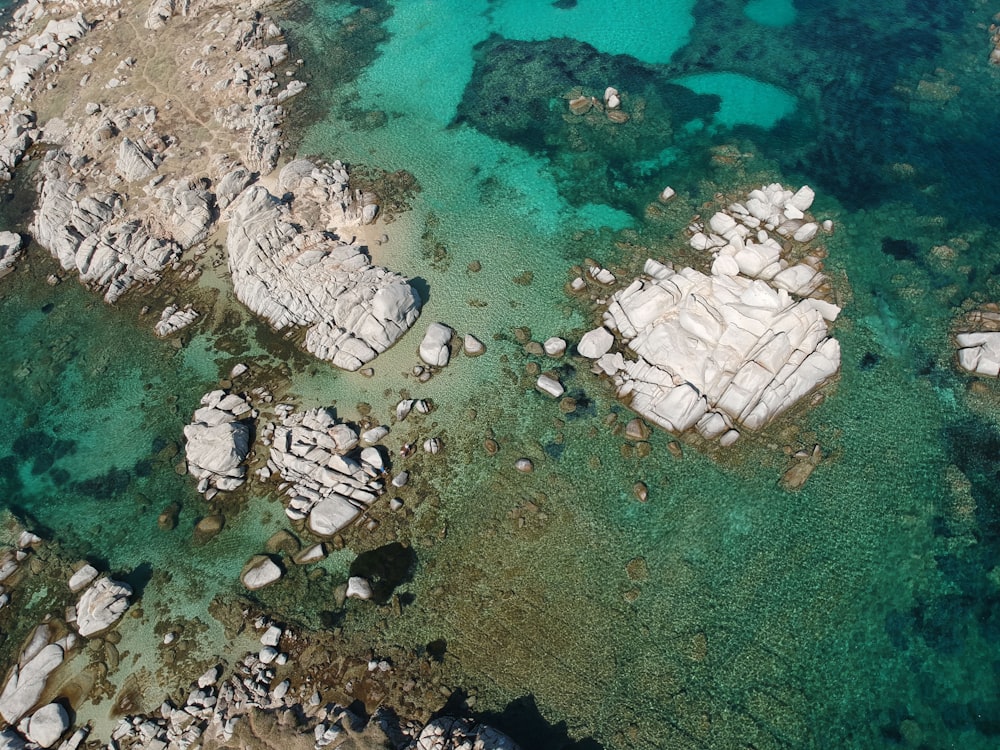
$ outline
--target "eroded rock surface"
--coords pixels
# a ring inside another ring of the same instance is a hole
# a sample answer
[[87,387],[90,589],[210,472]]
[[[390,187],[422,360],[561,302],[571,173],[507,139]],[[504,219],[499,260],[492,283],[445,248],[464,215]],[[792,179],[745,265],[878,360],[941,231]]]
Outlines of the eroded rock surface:
[[382,457],[376,448],[369,447],[359,450],[359,436],[352,428],[338,421],[329,409],[314,409],[307,411],[288,414],[280,424],[268,425],[263,432],[265,443],[270,443],[270,458],[265,471],[270,475],[276,472],[288,485],[284,493],[289,497],[286,514],[294,520],[308,518],[308,528],[317,536],[330,536],[354,521],[384,490]]
[[246,470],[245,461],[250,449],[250,427],[247,421],[251,415],[252,406],[244,397],[221,390],[215,390],[205,395],[201,400],[202,406],[194,412],[191,424],[184,427],[188,472],[197,479],[199,492],[207,492],[212,488],[224,491],[232,491],[245,482]]
[[[582,355],[596,359],[595,369],[612,377],[619,396],[644,417],[674,434],[694,429],[703,436],[730,446],[744,429],[758,430],[839,372],[841,348],[828,329],[841,310],[830,301],[806,296],[827,289],[828,283],[820,268],[819,253],[804,252],[806,260],[790,263],[783,257],[784,249],[768,232],[802,245],[812,241],[820,227],[805,214],[814,197],[807,187],[793,193],[776,184],[751,192],[745,207],[738,203],[710,218],[711,234],[693,224],[692,246],[713,252],[714,258],[709,275],[691,268],[676,269],[649,258],[642,276],[612,295],[604,315],[604,326],[587,333],[577,348]],[[614,332],[622,346],[615,346]]]
[[[279,331],[294,326],[307,327],[303,346],[312,354],[346,370],[356,370],[390,347],[417,320],[421,303],[414,289],[399,275],[372,264],[360,246],[345,242],[325,229],[303,231],[297,221],[299,196],[288,203],[270,194],[264,187],[254,186],[246,190],[232,208],[227,247],[236,297]],[[303,209],[310,208],[308,199],[303,199]]]

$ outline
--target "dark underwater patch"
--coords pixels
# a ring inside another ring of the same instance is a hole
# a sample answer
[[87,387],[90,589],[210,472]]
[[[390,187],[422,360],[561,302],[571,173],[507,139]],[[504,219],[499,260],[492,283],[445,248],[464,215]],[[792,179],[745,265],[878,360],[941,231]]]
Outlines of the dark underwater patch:
[[916,260],[918,253],[918,246],[913,241],[895,239],[888,237],[882,238],[881,247],[882,252],[898,260]]

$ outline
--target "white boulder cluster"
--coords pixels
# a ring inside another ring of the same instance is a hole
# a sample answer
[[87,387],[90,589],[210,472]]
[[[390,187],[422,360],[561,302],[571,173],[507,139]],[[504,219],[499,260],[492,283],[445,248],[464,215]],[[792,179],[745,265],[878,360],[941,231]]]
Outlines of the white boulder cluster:
[[245,482],[246,472],[245,462],[250,450],[250,426],[247,420],[256,416],[248,398],[219,389],[206,394],[201,400],[202,406],[195,411],[191,423],[184,428],[188,472],[198,480],[198,491],[213,496],[218,491],[233,491]]
[[21,718],[28,714],[41,697],[49,677],[62,663],[66,654],[76,643],[76,636],[70,633],[54,642],[50,642],[53,634],[49,625],[41,624],[35,630],[20,655],[0,693],[0,717],[10,725],[17,725]]
[[775,183],[751,192],[744,203],[733,203],[726,211],[718,211],[709,219],[707,227],[697,222],[689,227],[692,232],[690,243],[695,250],[711,251],[714,258],[711,274],[723,276],[741,275],[767,281],[773,286],[799,296],[809,296],[815,293],[826,280],[820,269],[819,258],[808,257],[802,262],[791,264],[783,258],[782,240],[807,243],[814,239],[821,226],[806,213],[813,203],[815,193],[808,185],[794,192]]
[[95,581],[81,596],[76,606],[76,628],[81,636],[88,637],[101,633],[114,625],[129,607],[132,590],[128,584],[115,581],[107,577],[102,577]]
[[340,240],[325,229],[302,232],[298,225],[297,196],[289,203],[279,199],[258,185],[248,188],[232,207],[227,246],[235,293],[238,299],[278,330],[302,326],[307,328],[303,345],[310,353],[343,369],[356,371],[391,346],[417,320],[421,303],[415,291],[403,277],[373,264],[360,246]]
[[125,218],[123,197],[113,192],[88,192],[85,183],[73,175],[68,152],[56,150],[49,153],[40,170],[42,181],[38,206],[31,229],[36,240],[50,251],[65,270],[78,272],[82,283],[105,290],[104,300],[111,304],[134,285],[141,283],[157,283],[166,267],[180,256],[181,248],[173,241],[153,236],[145,220]]
[[958,361],[961,368],[971,373],[993,377],[1000,377],[1000,306],[989,305],[968,314],[960,325],[961,331],[955,335]]
[[318,536],[329,537],[350,524],[382,494],[385,485],[382,478],[386,468],[381,450],[371,445],[361,448],[359,434],[348,425],[338,422],[331,410],[319,408],[301,412],[286,413],[280,424],[270,424],[261,432],[264,443],[270,446],[270,457],[260,476],[265,479],[276,474],[283,480],[279,488],[289,499],[285,513],[293,520],[307,519],[308,529]]
[[[710,223],[726,235],[701,235],[716,254],[710,275],[688,268],[678,270],[649,258],[642,276],[612,296],[603,315],[605,325],[586,333],[576,348],[582,356],[595,360],[595,370],[613,378],[618,394],[635,411],[669,431],[677,434],[692,430],[727,447],[737,440],[742,429],[758,430],[839,372],[840,346],[827,329],[841,309],[828,301],[792,295],[811,293],[823,282],[819,269],[803,264],[782,266],[781,247],[767,235],[758,242],[744,242],[752,224],[795,236],[806,226],[804,210],[812,202],[812,191],[805,188],[795,193],[774,185],[750,194],[747,213],[715,214]],[[802,284],[778,284],[776,278],[789,271]],[[778,208],[793,226],[776,225]],[[794,271],[799,265],[807,266],[809,273]],[[812,240],[816,224],[805,233]],[[615,333],[622,346],[617,351]]]
[[428,723],[422,730],[417,738],[407,746],[406,750],[461,750],[472,747],[476,750],[518,750],[519,746],[510,738],[498,730],[487,725],[475,724],[472,720],[449,717],[441,717]]

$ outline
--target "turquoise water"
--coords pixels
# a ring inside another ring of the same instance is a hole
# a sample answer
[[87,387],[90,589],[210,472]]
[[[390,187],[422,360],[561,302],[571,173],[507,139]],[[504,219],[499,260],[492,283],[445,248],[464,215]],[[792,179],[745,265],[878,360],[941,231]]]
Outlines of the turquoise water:
[[794,3],[790,0],[749,0],[744,7],[744,12],[746,16],[757,23],[767,26],[780,27],[789,25],[795,21],[796,15]]
[[[204,610],[214,592],[236,592],[239,569],[284,522],[279,506],[255,485],[228,508],[226,530],[206,546],[191,544],[193,524],[210,509],[174,471],[182,426],[198,401],[239,360],[252,362],[255,379],[305,407],[332,403],[348,419],[368,410],[386,423],[401,392],[433,399],[436,410],[393,429],[389,447],[434,434],[444,439],[444,453],[411,459],[401,515],[377,506],[378,532],[351,532],[322,579],[295,575],[260,596],[280,613],[315,626],[322,622],[351,555],[397,539],[413,544],[418,562],[399,617],[356,606],[335,614],[346,635],[417,650],[443,639],[445,683],[479,694],[474,709],[531,747],[663,748],[994,747],[1000,734],[1000,574],[1000,388],[956,372],[949,337],[951,322],[965,301],[1000,300],[999,202],[992,188],[1000,140],[997,71],[988,67],[982,15],[961,4],[886,3],[878,8],[822,3],[409,2],[352,4],[316,0],[296,7],[288,24],[313,76],[311,97],[297,114],[299,151],[413,175],[420,188],[384,228],[390,240],[371,251],[376,260],[419,280],[427,301],[416,328],[374,363],[376,378],[338,373],[305,357],[223,302],[188,334],[183,352],[153,338],[136,300],[112,311],[73,283],[45,286],[46,261],[0,282],[0,356],[8,385],[0,394],[11,429],[0,435],[0,496],[16,513],[44,527],[70,549],[125,572],[148,566],[154,573],[144,597],[211,624]],[[579,360],[526,355],[513,330],[526,325],[533,339],[578,335],[590,325],[593,309],[563,293],[573,267],[591,256],[627,277],[648,255],[685,260],[683,228],[720,193],[732,195],[774,180],[817,188],[816,215],[836,222],[827,264],[844,309],[835,331],[843,350],[842,375],[812,412],[795,412],[732,452],[707,454],[686,443],[677,459],[665,434],[653,435],[645,459],[614,425],[631,417]],[[461,356],[425,385],[408,376],[424,326],[435,319],[481,338],[489,352],[474,361]],[[567,115],[566,96],[601,93],[608,84],[621,90],[627,123]],[[826,457],[800,492],[786,492],[777,484],[791,452],[818,444]],[[555,369],[579,405],[569,416],[532,388],[528,363]],[[161,533],[156,516],[171,500],[182,504],[179,529]],[[679,196],[664,207],[655,198],[669,183]],[[534,474],[512,470],[520,455],[534,460]],[[633,499],[636,480],[649,486],[649,503]],[[482,448],[490,435],[502,446],[495,457]]]

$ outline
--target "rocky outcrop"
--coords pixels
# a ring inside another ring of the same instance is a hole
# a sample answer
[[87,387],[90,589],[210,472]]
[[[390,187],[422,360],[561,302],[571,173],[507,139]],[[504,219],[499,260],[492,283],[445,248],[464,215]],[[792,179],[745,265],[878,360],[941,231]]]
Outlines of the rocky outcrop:
[[785,244],[792,243],[806,244],[812,241],[820,230],[820,224],[807,213],[815,197],[813,189],[805,185],[794,193],[777,182],[750,192],[746,201],[733,203],[727,209],[714,213],[705,226],[697,222],[691,225],[692,235],[689,242],[694,249],[712,252],[714,259],[712,270],[713,275],[742,276],[766,280],[772,286],[799,296],[813,296],[827,281],[821,270],[821,255],[808,253],[803,261],[791,262],[785,259]]
[[129,607],[132,590],[128,585],[106,577],[99,579],[84,592],[76,606],[76,628],[81,636],[88,637],[101,633],[115,624]]
[[307,351],[343,369],[355,371],[391,346],[413,324],[419,314],[420,302],[415,290],[399,275],[373,265],[359,246],[342,242],[327,231],[302,231],[295,222],[294,199],[291,205],[271,195],[264,187],[249,187],[232,208],[227,244],[235,294],[240,301],[279,330],[300,326],[307,327],[304,344]]
[[[758,430],[839,372],[841,349],[828,330],[841,308],[820,296],[831,290],[821,268],[825,250],[811,244],[821,227],[807,212],[815,196],[808,186],[794,192],[776,183],[751,192],[745,201],[713,214],[706,227],[697,221],[690,226],[692,248],[713,253],[710,274],[690,268],[675,269],[652,259],[646,261],[644,275],[613,294],[603,315],[604,325],[585,334],[577,348],[580,354],[595,360],[594,370],[613,378],[619,397],[652,422],[676,434],[693,429],[707,439],[718,439],[723,446],[733,444],[743,429]],[[597,274],[588,273],[595,283],[608,285]],[[833,228],[824,221],[824,232]]]
[[103,290],[106,303],[112,303],[134,285],[142,283],[156,283],[167,266],[181,254],[177,243],[153,236],[144,220],[121,220],[124,204],[121,196],[112,192],[87,192],[83,182],[73,177],[67,152],[53,151],[40,170],[43,178],[38,205],[32,225],[32,231],[37,241],[51,252],[65,270],[78,272],[81,282]]
[[597,364],[613,378],[619,394],[633,409],[670,432],[681,433],[693,428],[707,438],[720,438],[725,445],[735,441],[739,428],[758,429],[831,377],[839,370],[840,344],[828,335],[827,325],[840,311],[834,304],[812,299],[794,300],[784,289],[776,290],[762,281],[727,275],[706,275],[689,268],[678,271],[647,259],[644,276],[613,295],[604,317],[606,326],[619,334],[629,359],[620,352],[603,355]]
[[21,236],[15,233],[7,231],[0,231],[0,278],[11,272],[14,268],[16,262],[20,255],[23,244]]
[[983,376],[1000,377],[1000,305],[990,303],[968,313],[958,324],[958,331],[955,335],[958,364],[965,371]]
[[450,717],[442,717],[432,721],[426,725],[415,740],[407,746],[407,750],[461,750],[472,747],[476,750],[518,750],[519,746],[505,734],[489,726],[474,723],[470,720]]
[[270,446],[270,456],[263,479],[276,474],[288,485],[284,491],[288,499],[286,514],[294,520],[308,518],[308,528],[317,536],[328,537],[350,524],[372,503],[380,496],[384,489],[382,456],[377,449],[370,447],[358,451],[359,435],[350,427],[337,421],[332,412],[326,409],[314,409],[309,411],[288,414],[281,423],[268,425],[262,432],[263,441]]
[[172,17],[174,10],[174,4],[173,0],[152,0],[150,4],[144,24],[145,28],[156,31],[163,28],[168,20]]
[[202,406],[194,412],[192,423],[184,427],[188,472],[197,479],[199,492],[206,493],[212,489],[224,491],[234,490],[245,482],[246,468],[244,464],[250,449],[250,426],[246,420],[253,414],[251,404],[243,397],[220,390],[215,390],[205,395],[201,400]]
[[199,313],[189,305],[182,309],[174,305],[168,305],[161,314],[161,319],[156,323],[154,330],[157,336],[164,337],[171,335],[181,330],[191,324],[199,317]]
[[0,180],[6,181],[11,179],[13,169],[20,162],[28,148],[39,138],[39,132],[36,125],[34,112],[27,110],[11,113],[14,101],[9,97],[0,98]]

